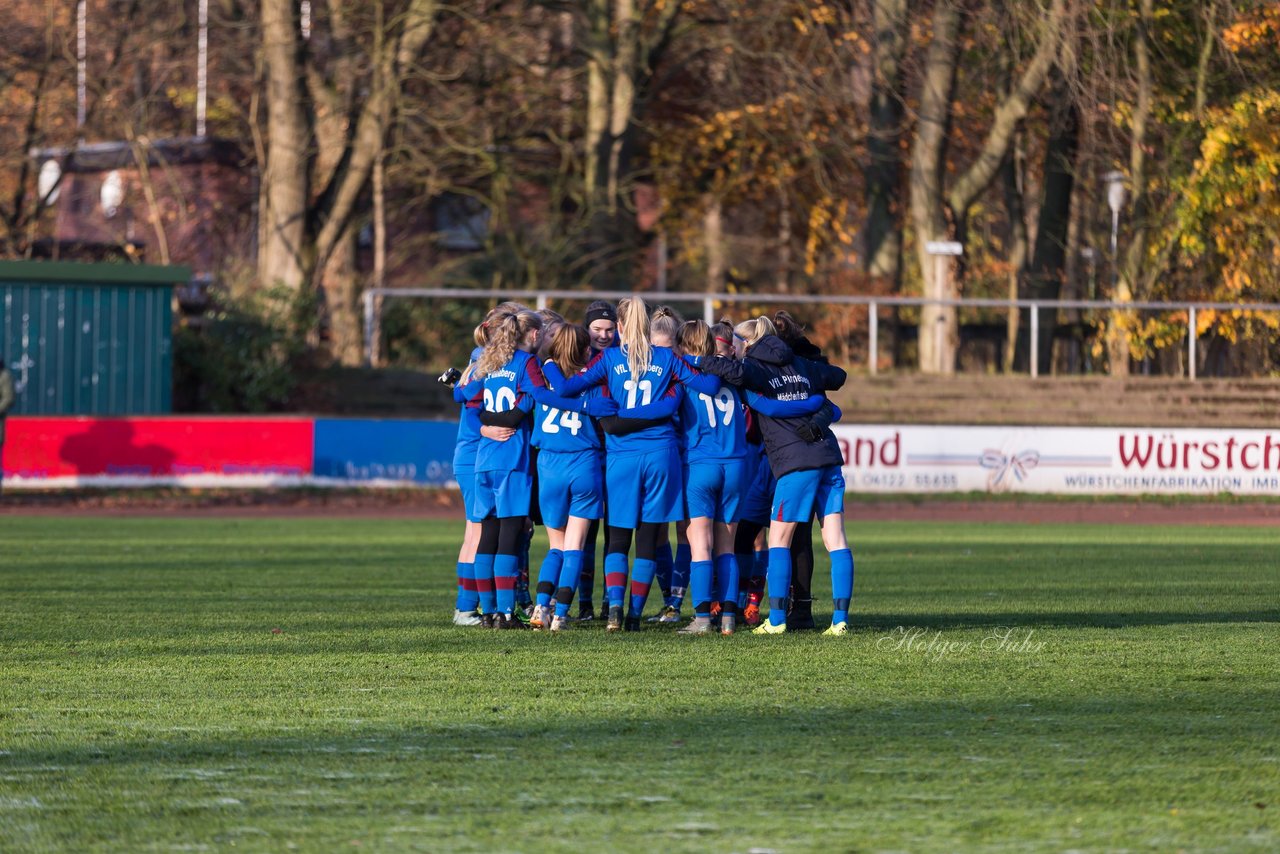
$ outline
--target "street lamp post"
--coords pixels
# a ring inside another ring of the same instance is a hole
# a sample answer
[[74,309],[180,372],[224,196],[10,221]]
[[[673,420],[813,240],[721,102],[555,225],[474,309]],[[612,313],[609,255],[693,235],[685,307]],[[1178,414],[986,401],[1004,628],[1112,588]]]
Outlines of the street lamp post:
[[1114,264],[1117,252],[1119,216],[1126,199],[1125,174],[1119,171],[1111,171],[1102,176],[1107,188],[1107,202],[1112,214],[1111,243],[1111,250]]
[[1110,298],[1114,300],[1118,298],[1117,290],[1119,277],[1118,254],[1118,227],[1120,213],[1124,205],[1126,198],[1125,176],[1123,172],[1114,170],[1106,173],[1103,177],[1107,192],[1107,203],[1112,215],[1110,242],[1111,256],[1111,291]]

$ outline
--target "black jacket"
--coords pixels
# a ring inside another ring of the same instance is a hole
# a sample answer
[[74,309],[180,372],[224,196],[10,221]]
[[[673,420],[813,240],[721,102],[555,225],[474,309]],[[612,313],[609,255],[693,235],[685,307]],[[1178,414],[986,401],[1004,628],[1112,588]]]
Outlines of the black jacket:
[[[719,376],[726,383],[751,390],[773,399],[804,400],[811,395],[842,387],[848,376],[842,368],[797,357],[781,339],[771,335],[763,338],[746,351],[745,358],[741,361],[718,357],[704,359],[700,367],[706,372]],[[810,444],[797,431],[809,418],[773,418],[757,414],[771,468],[776,478],[795,471],[817,469],[844,463],[837,441],[830,430],[824,430],[822,441]]]

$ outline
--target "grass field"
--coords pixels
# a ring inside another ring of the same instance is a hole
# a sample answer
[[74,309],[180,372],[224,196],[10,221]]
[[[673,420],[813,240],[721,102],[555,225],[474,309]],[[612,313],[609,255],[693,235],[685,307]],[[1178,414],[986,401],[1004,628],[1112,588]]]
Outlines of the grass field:
[[1280,842],[1280,531],[1262,529],[909,524],[849,525],[858,563],[852,636],[682,637],[658,630],[612,637],[593,627],[558,636],[454,628],[448,621],[458,525],[428,521],[79,519],[0,517],[0,851],[307,850],[992,850],[1278,850]]

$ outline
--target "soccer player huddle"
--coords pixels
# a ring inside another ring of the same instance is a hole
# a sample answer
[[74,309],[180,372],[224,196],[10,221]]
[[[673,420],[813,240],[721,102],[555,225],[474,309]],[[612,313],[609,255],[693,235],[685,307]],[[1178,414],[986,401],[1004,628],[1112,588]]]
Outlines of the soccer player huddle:
[[[813,570],[812,526],[816,520],[830,558],[833,616],[825,635],[846,634],[855,566],[844,532],[842,455],[830,427],[841,415],[824,394],[845,384],[846,372],[830,364],[786,311],[738,323],[683,321],[668,308],[650,309],[635,295],[617,303],[593,302],[579,326],[548,310],[534,311],[512,301],[495,306],[475,330],[476,347],[466,371],[445,373],[462,408],[454,465],[468,520],[459,560],[455,624],[562,632],[575,623],[595,619],[596,543],[604,528],[603,618],[607,631],[639,631],[653,582],[658,580],[665,603],[648,622],[681,625],[678,634],[733,634],[741,621],[759,635],[814,628],[811,586]],[[530,596],[533,572],[527,558],[533,523],[543,524],[550,544]],[[694,616],[686,624],[680,614],[687,594]],[[679,542],[673,555],[669,536],[673,522]],[[576,594],[580,605],[576,619],[569,614]]]

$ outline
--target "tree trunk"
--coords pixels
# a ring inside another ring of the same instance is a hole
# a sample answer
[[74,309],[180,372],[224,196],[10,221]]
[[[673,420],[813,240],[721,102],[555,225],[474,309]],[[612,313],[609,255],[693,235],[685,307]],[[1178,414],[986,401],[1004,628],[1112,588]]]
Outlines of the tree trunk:
[[[926,54],[922,71],[916,137],[912,153],[910,192],[912,221],[915,230],[917,253],[923,280],[923,296],[936,299],[953,297],[945,262],[939,262],[925,249],[928,241],[945,240],[952,236],[949,212],[944,209],[943,177],[959,46],[960,8],[954,0],[940,0],[933,15],[933,37]],[[936,305],[926,305],[921,308],[918,338],[919,369],[924,373],[953,373],[956,347],[955,313]]]
[[[1055,74],[1051,92],[1050,134],[1047,141],[1042,172],[1044,176],[1043,196],[1034,246],[1022,293],[1025,298],[1051,300],[1060,298],[1065,274],[1068,233],[1071,223],[1071,207],[1080,130],[1080,115],[1064,79]],[[1057,311],[1044,311],[1040,314],[1038,352],[1031,355],[1029,328],[1020,329],[1018,341],[1018,370],[1029,370],[1031,357],[1037,359],[1038,372],[1048,374],[1052,366],[1052,346]]]
[[261,7],[264,54],[266,68],[267,158],[262,177],[265,205],[260,213],[263,223],[262,238],[258,259],[258,282],[264,286],[284,285],[297,291],[308,281],[307,213],[308,199],[307,163],[309,134],[303,104],[298,38],[291,0],[262,0]]
[[783,294],[790,293],[790,275],[792,260],[792,241],[793,237],[791,207],[789,200],[783,192],[779,199],[778,252],[778,259],[776,279],[776,287],[778,292]]
[[[975,159],[944,195],[943,182],[952,91],[955,83],[961,11],[956,0],[940,0],[934,14],[934,37],[927,51],[923,72],[916,142],[913,152],[911,203],[917,248],[923,276],[925,297],[950,300],[960,296],[964,264],[938,260],[928,254],[926,244],[934,240],[962,239],[969,209],[997,176],[1020,123],[1056,61],[1067,19],[1066,0],[1053,0],[1034,55],[1008,95],[998,102],[988,131]],[[953,373],[958,343],[958,331],[955,307],[927,306],[921,310],[920,370],[929,373]]]
[[864,271],[871,276],[889,280],[891,293],[899,293],[901,284],[902,214],[902,181],[903,157],[900,144],[903,132],[904,118],[901,65],[906,43],[906,0],[872,0],[873,56],[867,144],[867,164],[863,171],[866,183],[867,207],[864,234]]
[[359,278],[356,266],[356,229],[352,223],[329,254],[320,282],[328,318],[329,352],[336,361],[345,366],[359,366],[363,358]]
[[[263,285],[282,283],[294,288],[323,287],[329,317],[332,354],[344,364],[358,364],[361,352],[361,327],[358,310],[359,290],[355,264],[356,205],[370,180],[374,165],[381,157],[401,86],[433,31],[438,0],[413,0],[397,20],[398,36],[386,39],[379,19],[366,93],[354,73],[355,57],[341,52],[352,43],[339,5],[329,9],[337,52],[329,78],[305,63],[291,0],[262,0],[262,35],[266,68],[267,132],[266,168],[262,177],[264,206],[258,281]],[[314,158],[315,172],[309,170],[309,158]],[[305,92],[302,83],[305,78],[311,84]]]
[[[588,56],[586,133],[584,141],[585,194],[590,226],[588,253],[592,259],[590,280],[599,287],[627,289],[633,286],[639,238],[631,195],[631,160],[635,147],[640,105],[639,94],[668,43],[681,3],[664,3],[642,12],[636,8],[636,0],[589,0],[586,6],[586,27],[582,39]],[[652,38],[646,39],[642,26],[649,19]]]
[[[1129,183],[1131,220],[1133,224],[1123,262],[1117,256],[1111,260],[1119,266],[1116,289],[1111,299],[1127,303],[1140,296],[1136,286],[1146,253],[1147,225],[1145,221],[1147,210],[1145,163],[1146,132],[1151,111],[1153,84],[1150,62],[1151,29],[1154,21],[1153,0],[1140,0],[1134,43],[1135,70],[1137,81],[1136,103],[1133,112],[1130,144]],[[1133,322],[1133,312],[1113,311],[1107,335],[1111,375],[1128,376],[1130,372],[1129,328]]]
[[[1022,282],[1026,272],[1026,264],[1029,247],[1027,217],[1023,195],[1023,171],[1025,167],[1021,154],[1016,148],[1010,153],[1001,169],[1000,177],[1010,231],[1007,245],[1009,266],[1008,281],[1010,299],[1018,299],[1023,291]],[[1011,309],[1007,316],[1007,329],[1005,367],[1008,371],[1025,370],[1018,348],[1020,330],[1024,329],[1020,309]]]
[[[1029,298],[1051,300],[1060,298],[1065,277],[1068,240],[1080,128],[1079,112],[1062,80],[1054,86],[1054,107],[1051,120],[1051,130],[1045,153],[1043,197],[1032,260],[1026,281],[1026,294]],[[1052,347],[1058,311],[1051,310],[1040,313],[1038,352],[1030,353],[1029,332],[1026,347],[1019,350],[1035,360],[1040,374],[1050,373],[1052,365]]]
[[707,260],[706,283],[706,291],[710,293],[723,292],[725,284],[725,267],[723,226],[721,201],[716,197],[708,195],[703,229],[705,250]]

